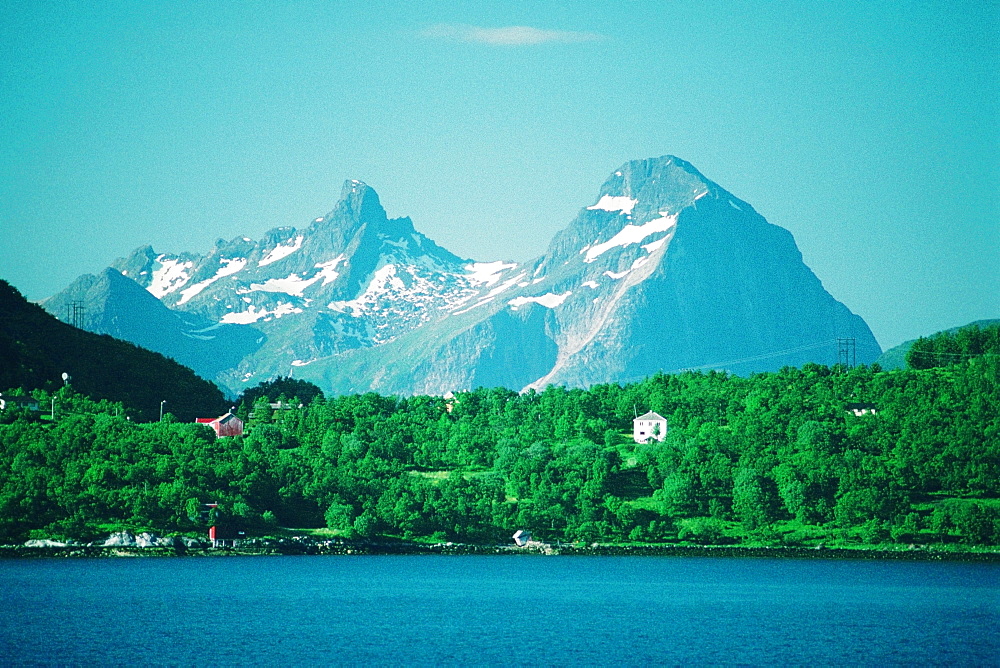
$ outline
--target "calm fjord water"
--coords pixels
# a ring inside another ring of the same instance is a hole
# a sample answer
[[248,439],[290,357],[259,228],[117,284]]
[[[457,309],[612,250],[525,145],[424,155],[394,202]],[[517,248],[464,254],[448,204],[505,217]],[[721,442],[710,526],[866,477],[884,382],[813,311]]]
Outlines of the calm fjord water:
[[569,665],[729,664],[1000,665],[1000,566],[989,564],[707,558],[362,556],[358,557],[269,557],[40,560],[0,560],[0,664],[111,664],[142,663],[191,665],[278,664],[540,664]]

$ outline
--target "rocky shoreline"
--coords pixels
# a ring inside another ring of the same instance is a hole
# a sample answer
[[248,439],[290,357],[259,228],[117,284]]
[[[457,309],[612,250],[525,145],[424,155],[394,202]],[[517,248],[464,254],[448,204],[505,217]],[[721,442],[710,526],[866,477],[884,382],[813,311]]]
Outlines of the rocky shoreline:
[[532,542],[522,547],[511,545],[481,545],[462,543],[425,543],[396,541],[321,539],[305,536],[286,538],[254,538],[214,545],[210,542],[182,536],[163,537],[150,533],[134,535],[121,531],[105,540],[82,544],[71,541],[65,543],[48,540],[33,540],[21,545],[0,545],[0,558],[77,558],[193,556],[210,557],[233,556],[330,555],[534,555],[724,557],[933,561],[951,561],[1000,563],[1000,548],[989,551],[954,551],[915,546],[899,550],[779,546],[771,547],[671,545],[555,544]]

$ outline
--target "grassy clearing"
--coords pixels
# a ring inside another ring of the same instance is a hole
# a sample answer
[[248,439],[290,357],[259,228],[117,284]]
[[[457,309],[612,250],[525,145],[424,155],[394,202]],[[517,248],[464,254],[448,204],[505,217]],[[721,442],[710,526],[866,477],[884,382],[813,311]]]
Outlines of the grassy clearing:
[[471,469],[434,470],[412,469],[407,471],[407,475],[422,478],[430,481],[435,484],[439,484],[453,475],[460,475],[463,479],[468,480],[483,477],[491,473],[492,469]]
[[413,477],[417,477],[426,479],[436,483],[439,483],[449,477],[452,473],[452,471],[446,470],[433,471],[411,470],[406,473]]
[[655,499],[651,495],[647,495],[624,501],[637,510],[648,510],[660,514],[662,510],[662,506],[661,502]]

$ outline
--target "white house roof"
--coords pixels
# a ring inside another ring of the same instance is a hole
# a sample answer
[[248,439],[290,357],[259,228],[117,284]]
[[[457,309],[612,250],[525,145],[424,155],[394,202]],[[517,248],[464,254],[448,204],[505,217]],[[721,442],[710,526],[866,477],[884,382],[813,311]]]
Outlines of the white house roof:
[[650,411],[645,414],[634,419],[634,421],[640,421],[665,420],[665,418],[657,413],[652,411]]
[[35,405],[39,404],[39,401],[30,396],[8,395],[0,395],[0,405],[4,402],[20,405]]

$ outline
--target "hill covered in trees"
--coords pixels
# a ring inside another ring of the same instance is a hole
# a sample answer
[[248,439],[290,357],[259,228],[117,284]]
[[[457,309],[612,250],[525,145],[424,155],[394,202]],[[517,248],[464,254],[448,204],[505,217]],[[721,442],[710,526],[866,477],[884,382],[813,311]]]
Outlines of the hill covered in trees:
[[63,384],[62,373],[69,374],[74,389],[96,400],[104,399],[121,403],[127,413],[137,420],[158,419],[161,400],[167,400],[165,408],[182,420],[191,421],[196,417],[217,415],[228,406],[224,396],[217,387],[171,359],[109,336],[93,334],[57,320],[38,306],[29,302],[9,283],[0,279],[0,392],[12,388],[54,390]]
[[906,362],[908,367],[916,369],[925,369],[950,366],[963,361],[985,355],[996,355],[1000,348],[1000,321],[980,321],[964,327],[943,331],[929,337],[921,337],[910,346],[906,353]]
[[[301,409],[269,411],[266,392],[239,410],[249,420],[246,436],[217,440],[205,425],[173,423],[135,424],[116,416],[114,406],[97,404],[66,389],[60,399],[75,402],[74,413],[51,424],[19,419],[0,427],[0,537],[7,542],[41,535],[86,537],[113,526],[178,531],[200,531],[202,503],[217,502],[232,520],[252,532],[276,531],[278,526],[315,528],[346,536],[392,536],[475,542],[506,542],[515,529],[525,528],[546,541],[671,542],[812,545],[902,543],[1000,545],[1000,353],[993,329],[969,337],[987,345],[937,367],[891,371],[809,365],[744,378],[716,372],[654,376],[640,383],[598,385],[586,390],[552,387],[537,393],[484,388],[450,398],[419,396],[403,398],[370,394],[313,399]],[[638,446],[629,438],[632,417],[651,409],[670,419],[665,441]],[[844,409],[851,403],[873,404],[876,412],[859,415]],[[275,382],[272,392],[298,387]]]
[[[907,356],[912,347],[920,341],[920,348],[939,335],[953,334],[961,330],[968,332],[977,331],[987,336],[987,330],[994,325],[1000,325],[1000,319],[988,319],[973,322],[965,325],[944,330],[934,335],[906,341],[884,352],[876,361],[883,369],[898,369],[907,368]],[[955,357],[951,357],[946,363],[958,361]],[[927,353],[926,348],[922,352]],[[929,361],[925,359],[923,363]],[[943,358],[948,356],[939,356]]]

